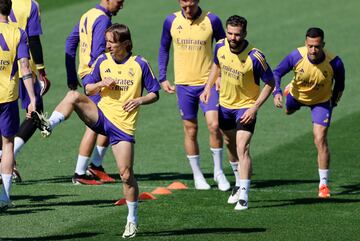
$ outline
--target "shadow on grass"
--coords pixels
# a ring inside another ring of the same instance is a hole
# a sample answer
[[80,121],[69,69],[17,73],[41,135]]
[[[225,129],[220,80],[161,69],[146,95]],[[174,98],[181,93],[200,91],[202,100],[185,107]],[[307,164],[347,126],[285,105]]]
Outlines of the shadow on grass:
[[30,195],[12,195],[11,198],[14,201],[18,200],[22,200],[27,199],[32,202],[39,202],[46,201],[54,199],[56,199],[64,197],[73,197],[76,195],[38,195],[34,196]]
[[341,192],[336,195],[356,195],[360,194],[360,183],[356,184],[353,184],[340,186],[345,189]]
[[32,204],[16,205],[15,209],[16,208],[31,208],[48,207],[67,206],[99,206],[97,205],[104,206],[102,205],[106,206],[113,205],[115,201],[113,200],[97,200],[93,199],[91,200],[71,201],[58,202],[46,203],[36,203]]
[[316,180],[303,180],[285,179],[278,179],[276,180],[254,180],[252,183],[251,187],[254,188],[266,188],[279,186],[290,185],[295,185],[308,184],[317,183],[320,181]]
[[[190,174],[186,174],[174,172],[162,172],[160,173],[136,174],[135,175],[136,179],[139,181],[152,181],[173,180],[193,180],[193,175],[189,173]],[[58,177],[42,179],[31,180],[27,180],[17,184],[15,185],[29,185],[41,183],[66,183],[71,184],[72,182],[72,176],[56,176]],[[119,174],[109,174],[112,178],[116,178],[117,182],[121,182],[119,179]],[[214,174],[210,173],[206,173],[205,175],[204,173],[205,178],[212,178]]]
[[228,234],[235,233],[239,234],[244,233],[255,233],[264,232],[267,230],[264,228],[193,228],[191,229],[171,230],[167,231],[151,232],[141,232],[136,236],[168,236],[187,235],[208,234]]
[[49,240],[64,240],[81,239],[83,238],[84,239],[96,236],[103,233],[85,232],[81,232],[83,233],[68,234],[60,235],[56,235],[40,237],[10,237],[12,238],[0,237],[0,240],[3,241],[20,241],[24,240],[28,241]]
[[[48,211],[52,211],[55,209],[47,208],[36,208],[28,209],[16,210],[16,208],[11,208],[0,214],[0,216],[3,215],[16,215],[27,214],[31,214],[41,212]],[[1,237],[0,240],[2,240]]]
[[251,209],[256,208],[266,208],[281,207],[285,207],[297,205],[312,205],[317,204],[321,205],[330,204],[343,204],[356,203],[360,203],[360,199],[345,199],[331,198],[327,199],[313,198],[299,198],[297,199],[291,199],[275,200],[261,201],[262,203],[265,202],[275,202],[278,204],[274,204],[266,205],[268,204],[252,207],[251,208]]

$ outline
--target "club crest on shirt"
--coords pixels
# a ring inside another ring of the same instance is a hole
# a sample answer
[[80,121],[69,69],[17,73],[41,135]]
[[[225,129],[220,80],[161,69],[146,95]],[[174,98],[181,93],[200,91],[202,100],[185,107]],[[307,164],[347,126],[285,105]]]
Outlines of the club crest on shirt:
[[206,25],[207,24],[203,23],[200,25],[200,29],[204,31],[206,30]]

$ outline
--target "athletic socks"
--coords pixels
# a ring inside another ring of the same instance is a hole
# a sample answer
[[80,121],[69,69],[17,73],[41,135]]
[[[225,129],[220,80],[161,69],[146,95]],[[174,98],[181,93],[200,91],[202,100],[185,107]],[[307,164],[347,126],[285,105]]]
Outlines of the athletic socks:
[[235,186],[240,186],[240,176],[238,170],[238,162],[235,162],[229,161],[230,164],[234,174],[235,178],[236,181]]
[[96,145],[96,146],[93,151],[92,160],[92,164],[96,166],[97,167],[101,166],[102,164],[103,159],[107,149],[107,147],[103,147],[103,146]]
[[219,174],[223,173],[222,164],[222,157],[223,149],[221,148],[210,148],[212,154],[214,165],[214,177],[215,177]]
[[247,203],[248,199],[248,195],[250,187],[250,182],[252,182],[248,179],[241,179],[240,182],[240,193],[239,200],[245,200]]
[[49,120],[51,127],[51,129],[53,129],[63,121],[65,120],[65,116],[61,113],[57,111],[53,111],[53,112],[50,117]]
[[200,159],[199,155],[187,155],[187,157],[189,161],[195,180],[198,177],[203,177],[203,174],[200,168]]
[[128,209],[128,211],[127,222],[131,222],[137,225],[138,221],[137,210],[138,206],[138,202],[137,201],[133,202],[128,201],[126,200],[127,205]]
[[328,183],[329,174],[329,170],[327,169],[318,169],[320,182],[319,183],[319,188],[322,185],[327,185]]
[[2,193],[0,199],[0,200],[5,201],[9,201],[10,199],[10,193],[12,178],[12,174],[6,174],[2,173],[1,175],[2,179]]
[[25,142],[24,141],[22,138],[16,136],[14,139],[14,159],[16,159],[17,154],[18,154]]
[[85,174],[88,164],[89,157],[84,156],[80,155],[78,155],[78,156],[75,172],[76,174],[81,175]]

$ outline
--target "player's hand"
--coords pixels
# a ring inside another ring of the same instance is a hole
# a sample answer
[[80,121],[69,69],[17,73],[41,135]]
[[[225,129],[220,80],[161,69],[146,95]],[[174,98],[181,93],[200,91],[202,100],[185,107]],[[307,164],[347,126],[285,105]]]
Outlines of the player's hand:
[[31,117],[31,113],[34,111],[36,111],[36,101],[34,100],[35,101],[30,101],[30,102],[27,108],[26,118],[30,119]]
[[123,105],[123,109],[127,112],[131,112],[132,111],[142,104],[142,102],[140,98],[135,99],[129,100]]
[[67,83],[69,89],[72,90],[77,90],[78,86],[79,87],[81,88],[82,86],[78,79],[74,80],[68,80]]
[[116,85],[116,81],[112,78],[107,77],[105,78],[101,81],[101,87],[107,87],[111,88],[115,86]]
[[166,93],[172,94],[176,92],[175,86],[172,86],[168,80],[164,80],[166,81],[161,82],[161,85],[163,89]]
[[257,111],[259,109],[256,107],[252,107],[248,109],[247,109],[242,116],[240,120],[240,123],[243,124],[249,124],[255,120]]
[[283,106],[282,101],[282,97],[281,93],[279,93],[275,95],[274,98],[274,105],[278,108],[282,108]]
[[40,69],[38,70],[39,76],[39,81],[41,89],[40,94],[42,96],[46,94],[50,88],[51,84],[50,80],[48,79],[46,74],[45,69]]
[[204,89],[204,90],[200,96],[199,99],[200,97],[200,101],[206,104],[208,103],[210,96],[210,91],[209,91],[206,89]]

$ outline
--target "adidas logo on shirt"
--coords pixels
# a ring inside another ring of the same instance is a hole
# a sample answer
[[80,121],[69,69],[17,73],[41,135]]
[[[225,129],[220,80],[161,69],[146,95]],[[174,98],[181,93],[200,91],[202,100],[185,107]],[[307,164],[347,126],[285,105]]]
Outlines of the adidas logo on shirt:
[[109,68],[105,70],[105,73],[111,73],[111,70]]

